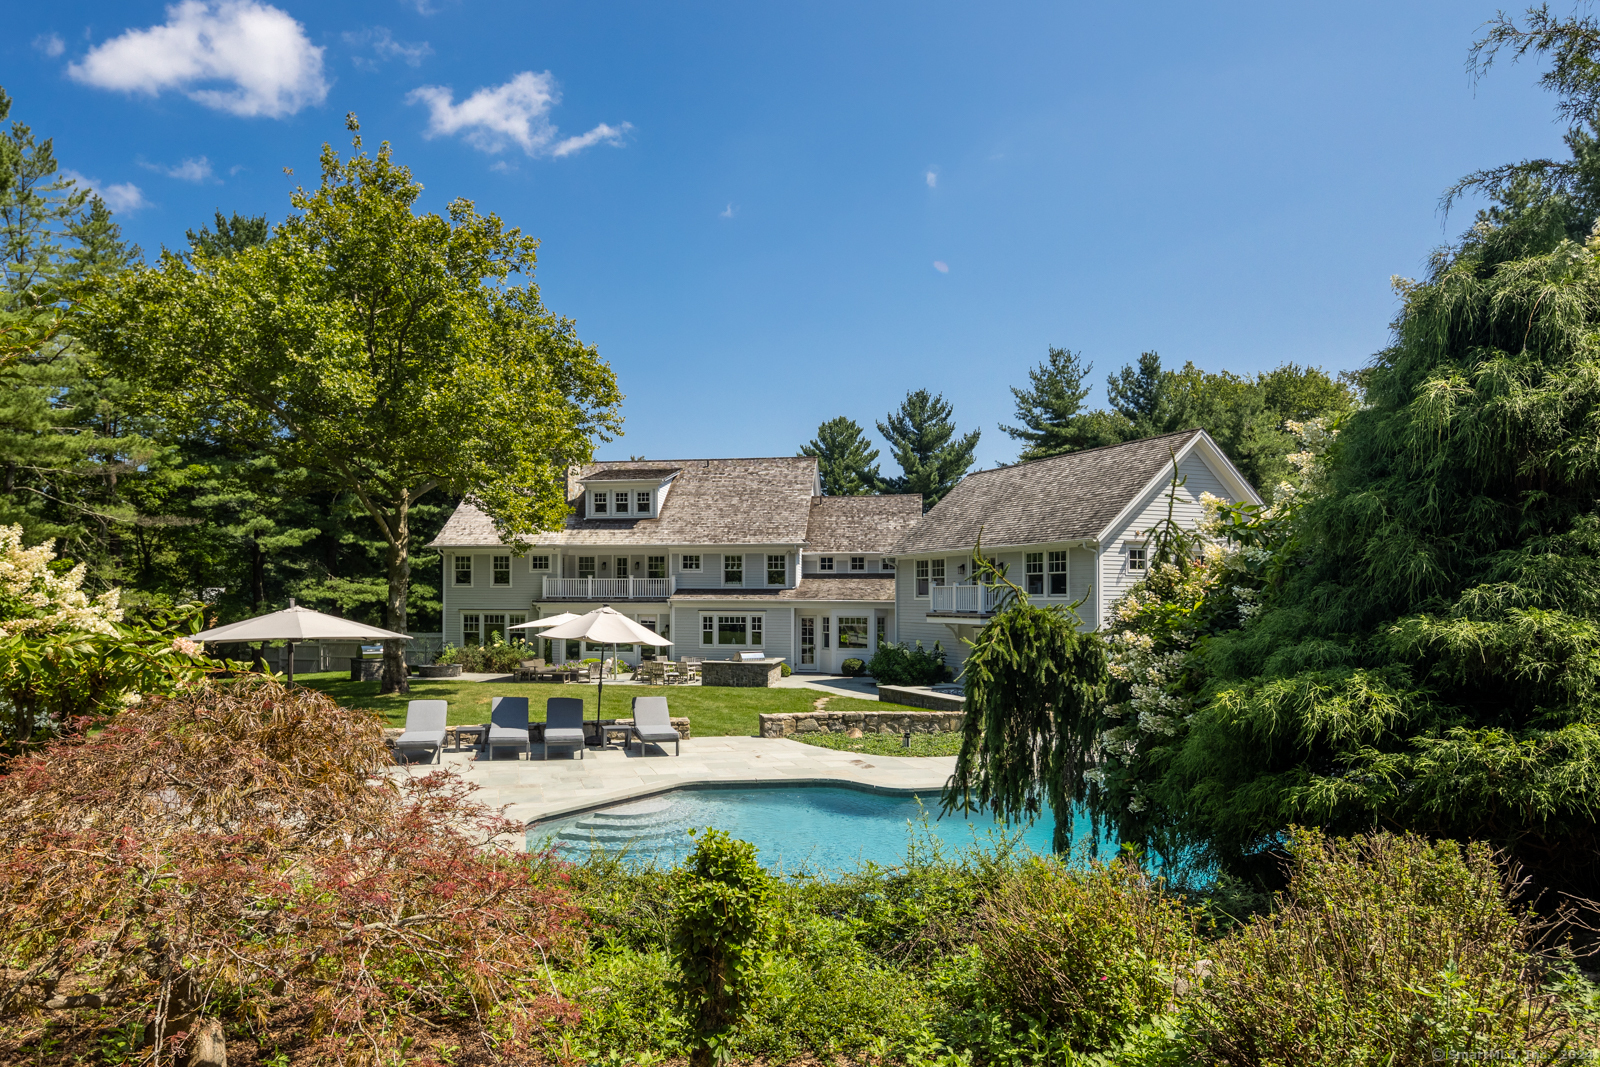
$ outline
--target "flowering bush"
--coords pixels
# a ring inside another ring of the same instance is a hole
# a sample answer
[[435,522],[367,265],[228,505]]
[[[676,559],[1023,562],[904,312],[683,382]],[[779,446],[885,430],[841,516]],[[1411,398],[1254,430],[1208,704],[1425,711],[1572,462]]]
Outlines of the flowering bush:
[[377,717],[339,707],[316,691],[287,688],[271,678],[203,682],[176,698],[146,701],[120,716],[92,741],[56,740],[0,778],[0,967],[0,1015],[41,1017],[78,1008],[102,1009],[124,1024],[149,1023],[159,1059],[201,1017],[225,1013],[247,1028],[285,1010],[299,1014],[306,1058],[329,1063],[398,1062],[418,1033],[444,1024],[507,1052],[571,1010],[553,991],[546,968],[574,946],[580,927],[555,869],[493,847],[497,838],[521,828],[471,800],[459,779],[439,772],[397,784],[381,773],[391,763]]
[[74,729],[147,695],[171,692],[202,677],[207,667],[199,645],[186,636],[200,628],[201,605],[183,606],[139,627],[124,623],[116,589],[91,597],[82,588],[86,568],[54,562],[53,541],[24,547],[20,526],[0,526],[0,751],[15,751],[41,730],[48,734]]

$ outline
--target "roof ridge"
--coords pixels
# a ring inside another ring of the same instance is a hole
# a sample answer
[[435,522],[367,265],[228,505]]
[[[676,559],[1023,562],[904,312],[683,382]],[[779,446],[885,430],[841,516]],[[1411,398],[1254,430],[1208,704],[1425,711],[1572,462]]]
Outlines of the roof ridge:
[[600,464],[653,464],[662,465],[719,462],[788,461],[805,461],[818,462],[818,457],[808,456],[750,456],[746,457],[702,457],[687,459],[669,459],[651,460],[645,459],[631,460],[592,460],[587,464],[577,464],[577,466]]
[[965,477],[973,477],[985,474],[1011,470],[1025,466],[1078,457],[1093,452],[1124,448],[1172,437],[1188,434],[1207,432],[1203,427],[1194,427],[1189,429],[1170,432],[1113,444],[1092,447],[1040,458],[972,472]]

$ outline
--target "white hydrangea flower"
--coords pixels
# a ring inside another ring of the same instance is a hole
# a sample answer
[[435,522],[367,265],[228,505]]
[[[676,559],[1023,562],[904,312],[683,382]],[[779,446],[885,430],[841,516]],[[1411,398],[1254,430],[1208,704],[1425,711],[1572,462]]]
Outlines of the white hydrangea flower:
[[81,588],[87,568],[82,563],[61,574],[49,569],[54,557],[54,540],[49,540],[30,548],[23,545],[21,526],[0,526],[0,597],[9,602],[10,618],[0,618],[0,637],[63,632],[113,633],[122,616],[118,591],[114,589],[92,598]]

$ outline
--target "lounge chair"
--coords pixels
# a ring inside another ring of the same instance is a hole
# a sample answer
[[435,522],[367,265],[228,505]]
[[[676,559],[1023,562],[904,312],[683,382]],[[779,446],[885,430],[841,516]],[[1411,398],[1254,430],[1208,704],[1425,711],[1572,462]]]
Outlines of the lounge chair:
[[392,743],[398,762],[406,751],[432,749],[433,758],[429,762],[441,762],[446,732],[448,705],[444,700],[413,700],[408,703],[408,709],[404,733]]
[[519,747],[531,758],[531,747],[528,697],[495,697],[491,705],[491,722],[485,744],[488,758],[493,760],[495,747]]
[[580,759],[584,758],[585,736],[583,725],[583,701],[577,698],[548,698],[544,734],[544,759],[548,760],[548,752],[551,745],[576,745]]
[[671,726],[667,697],[634,697],[632,701],[633,725],[630,732],[639,741],[641,758],[644,754],[645,742],[663,744],[669,740],[675,743],[675,755],[681,755],[681,735]]
[[541,658],[534,658],[521,660],[515,674],[516,681],[531,681],[536,679],[538,675],[545,667],[545,661]]

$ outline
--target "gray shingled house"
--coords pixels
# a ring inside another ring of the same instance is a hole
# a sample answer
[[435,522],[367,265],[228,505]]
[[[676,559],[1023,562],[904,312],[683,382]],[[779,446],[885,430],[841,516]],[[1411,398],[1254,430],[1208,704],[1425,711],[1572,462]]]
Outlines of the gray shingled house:
[[[834,673],[845,657],[870,658],[879,641],[895,638],[895,587],[889,548],[923,518],[916,496],[822,497],[815,457],[782,458],[607,462],[584,465],[568,474],[569,515],[563,529],[503,545],[486,515],[470,503],[461,504],[432,543],[444,556],[444,629],[446,641],[457,645],[482,643],[520,622],[561,611],[581,613],[605,603],[673,641],[669,654],[724,658],[755,649],[787,659],[797,670]],[[564,655],[598,653],[571,646]],[[638,651],[630,649],[623,658],[636,663]]]
[[981,532],[984,554],[1005,566],[1007,577],[1040,605],[1083,601],[1077,612],[1085,625],[1102,626],[1115,600],[1145,575],[1150,530],[1167,516],[1174,460],[1184,483],[1169,501],[1175,520],[1190,525],[1200,518],[1202,492],[1232,501],[1261,502],[1258,494],[1206,432],[1196,429],[969,474],[889,549],[896,566],[895,614],[899,642],[941,643],[952,668],[959,671],[969,641],[993,613],[1001,590],[974,582],[970,556]]

